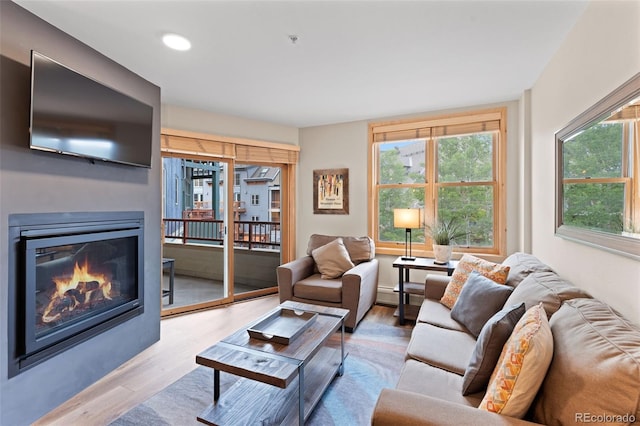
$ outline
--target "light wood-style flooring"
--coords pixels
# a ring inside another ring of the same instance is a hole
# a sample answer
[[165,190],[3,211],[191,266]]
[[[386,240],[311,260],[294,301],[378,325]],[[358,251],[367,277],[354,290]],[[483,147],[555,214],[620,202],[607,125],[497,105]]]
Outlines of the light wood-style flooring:
[[163,319],[161,323],[161,340],[156,343],[71,399],[38,420],[33,425],[106,425],[130,409],[141,403],[195,368],[195,356],[202,351],[233,332],[246,323],[259,317],[279,304],[278,296],[274,295],[237,303],[224,307]]
[[[34,425],[59,425],[63,426],[78,425],[106,425],[137,405],[143,402],[196,367],[195,356],[213,344],[227,336],[248,322],[258,318],[279,304],[278,295],[273,295],[236,303],[231,305],[175,317],[166,318],[161,321],[161,340],[156,343],[97,382],[38,420]],[[393,315],[394,308],[375,305],[366,316],[364,320],[395,325],[397,320]],[[408,324],[403,327],[413,327]],[[347,332],[346,340],[350,337]]]

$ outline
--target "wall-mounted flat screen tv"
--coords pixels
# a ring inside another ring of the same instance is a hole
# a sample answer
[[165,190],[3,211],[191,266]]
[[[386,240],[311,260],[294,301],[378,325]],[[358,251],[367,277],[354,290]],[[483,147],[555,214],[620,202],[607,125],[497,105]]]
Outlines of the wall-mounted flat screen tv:
[[97,160],[107,161],[143,167],[151,167],[153,116],[153,107],[77,72],[37,52],[32,51],[31,60],[31,99],[30,148],[49,151]]

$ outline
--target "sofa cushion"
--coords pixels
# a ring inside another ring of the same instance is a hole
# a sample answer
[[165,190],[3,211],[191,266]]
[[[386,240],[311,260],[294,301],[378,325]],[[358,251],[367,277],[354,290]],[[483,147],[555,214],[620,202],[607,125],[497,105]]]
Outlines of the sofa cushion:
[[323,280],[319,274],[314,274],[294,284],[293,289],[293,295],[297,298],[336,303],[341,303],[342,297],[342,284],[341,279],[330,280],[324,279]]
[[312,251],[333,241],[338,238],[342,238],[344,244],[349,254],[351,261],[356,264],[371,260],[375,257],[375,245],[372,239],[369,236],[357,237],[346,236],[344,237],[323,235],[319,234],[312,234],[309,240],[306,254],[311,255]]
[[512,287],[517,287],[520,282],[530,274],[533,272],[553,272],[553,269],[543,263],[536,257],[530,254],[521,252],[517,252],[508,256],[501,264],[510,267],[509,275],[507,279],[506,284]]
[[412,359],[410,359],[405,362],[396,388],[400,390],[409,391],[468,406],[477,407],[482,399],[484,393],[478,393],[465,396],[461,394],[462,376],[429,365]]
[[495,263],[484,260],[469,254],[465,254],[457,265],[445,290],[445,293],[441,299],[441,303],[451,309],[454,305],[470,273],[475,271],[499,284],[505,284],[509,272],[509,268]]
[[528,307],[542,302],[549,318],[558,310],[564,301],[576,298],[590,298],[591,296],[586,292],[576,287],[553,272],[547,271],[537,271],[530,274],[515,288],[505,303],[506,306],[525,302]]
[[351,260],[341,237],[336,239],[323,246],[314,249],[311,254],[323,279],[332,279],[340,277],[347,271],[355,266]]
[[451,318],[451,310],[442,304],[438,300],[428,299],[424,299],[421,305],[417,318],[416,323],[426,323],[434,325],[438,327],[454,330],[467,332],[466,328],[458,322]]
[[481,409],[513,417],[522,418],[527,412],[543,381],[553,355],[553,339],[545,310],[541,303],[528,309],[516,325],[512,334],[505,345],[492,375],[485,395],[479,407]]
[[466,395],[482,391],[486,388],[494,369],[501,354],[504,345],[512,333],[515,326],[526,311],[525,304],[521,303],[522,304],[506,307],[491,317],[483,327],[476,343],[475,348],[464,375],[462,389],[463,395]]
[[476,343],[475,338],[469,334],[465,332],[451,330],[438,327],[429,324],[421,323],[415,326],[412,332],[411,339],[407,349],[407,358],[412,358],[425,363],[457,374],[463,376]]
[[508,286],[498,284],[474,271],[471,273],[451,311],[451,317],[462,324],[476,337],[477,337],[485,324],[494,314],[502,309],[506,300],[511,293],[512,288]]
[[594,299],[575,299],[564,303],[550,321],[555,347],[553,360],[532,410],[534,420],[543,424],[556,425],[579,423],[577,415],[609,416],[609,423],[629,423],[630,416],[634,416],[636,421],[640,420],[640,327],[628,321],[606,304]]

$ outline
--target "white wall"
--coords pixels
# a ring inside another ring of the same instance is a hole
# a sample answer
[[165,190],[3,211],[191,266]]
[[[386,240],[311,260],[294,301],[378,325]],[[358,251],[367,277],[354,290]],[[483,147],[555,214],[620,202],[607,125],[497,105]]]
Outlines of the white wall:
[[[314,233],[359,236],[368,235],[367,211],[368,187],[368,122],[386,121],[409,117],[410,116],[378,118],[367,121],[361,121],[305,128],[300,130],[300,164],[297,183],[297,254],[302,257],[305,253],[309,236]],[[485,105],[453,110],[425,112],[411,115],[415,117],[425,117],[504,106],[507,107],[507,212],[507,253],[523,250],[519,230],[521,226],[521,206],[519,190],[521,185],[520,162],[521,152],[519,106],[519,102],[513,101],[501,104]],[[349,215],[335,215],[313,214],[313,169],[349,168]],[[397,282],[397,269],[392,268],[392,262],[398,256],[376,255],[380,261],[379,292],[378,300],[387,303],[392,303],[397,301],[391,290]],[[422,280],[427,273],[412,271],[412,280]]]
[[640,71],[640,2],[636,1],[591,2],[560,48],[545,69],[532,89],[531,99],[532,103],[532,172],[531,177],[532,203],[532,252],[555,269],[564,277],[611,305],[633,321],[640,324],[640,262],[604,251],[559,238],[554,236],[554,133],[566,125],[570,121]]
[[167,104],[162,104],[161,121],[161,127],[181,130],[185,130],[222,136],[234,137],[298,145],[298,129],[294,127],[281,125],[215,113]]

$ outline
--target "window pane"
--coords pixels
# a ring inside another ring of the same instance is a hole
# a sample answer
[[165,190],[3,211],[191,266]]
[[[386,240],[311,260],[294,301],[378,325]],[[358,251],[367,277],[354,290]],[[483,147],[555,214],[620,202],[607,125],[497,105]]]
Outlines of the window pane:
[[378,173],[380,184],[421,183],[425,181],[425,140],[411,140],[409,141],[378,143],[380,163]]
[[437,138],[438,172],[438,182],[466,182],[489,181],[493,181],[493,133],[478,133],[470,135],[442,138]]
[[563,189],[563,224],[619,234],[623,231],[624,193],[624,183],[612,183],[610,184],[564,184]]
[[563,143],[563,171],[564,178],[593,178],[620,177],[622,173],[623,129],[622,123],[606,123],[602,122],[592,126],[571,139]]
[[484,185],[480,186],[468,186],[440,187],[438,191],[438,219],[448,221],[454,218],[460,223],[460,228],[468,233],[466,241],[456,241],[457,245],[467,246],[492,247],[494,243],[493,238],[494,233],[493,214],[493,186]]
[[[394,228],[393,211],[396,208],[424,208],[424,190],[411,188],[379,189],[378,195],[379,215],[379,240],[387,242],[405,242],[405,228]],[[417,242],[424,242],[424,231],[420,230],[413,230],[412,235],[412,241]]]

